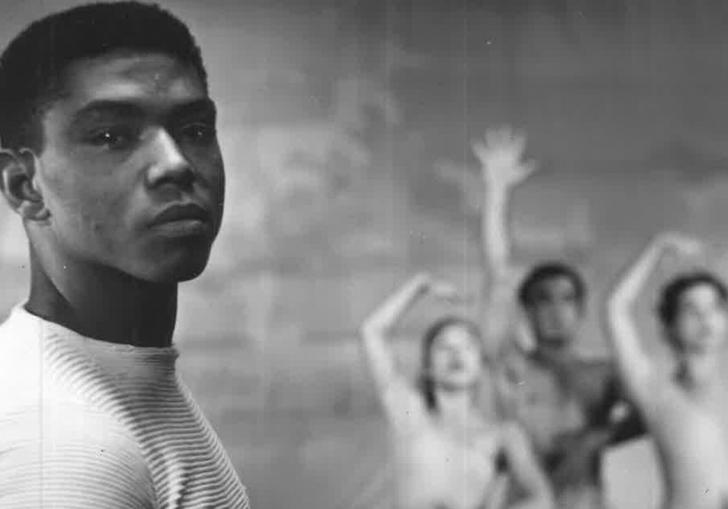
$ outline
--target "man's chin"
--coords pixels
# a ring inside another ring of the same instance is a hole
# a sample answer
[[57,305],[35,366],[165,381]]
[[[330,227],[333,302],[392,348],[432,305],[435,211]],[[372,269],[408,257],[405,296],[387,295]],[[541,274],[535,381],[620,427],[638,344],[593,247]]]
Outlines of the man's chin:
[[174,280],[179,283],[189,281],[194,279],[201,275],[205,268],[206,264],[198,267],[188,268],[178,271],[173,274]]
[[167,261],[163,263],[158,263],[139,274],[138,278],[152,283],[165,284],[174,284],[192,280],[199,276],[205,270],[208,260],[208,256],[200,257],[185,259],[180,259]]

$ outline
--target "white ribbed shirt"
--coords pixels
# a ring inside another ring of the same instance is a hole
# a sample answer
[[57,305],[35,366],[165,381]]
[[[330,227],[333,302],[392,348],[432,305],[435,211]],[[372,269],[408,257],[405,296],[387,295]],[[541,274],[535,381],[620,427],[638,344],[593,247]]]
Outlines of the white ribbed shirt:
[[178,354],[176,348],[153,348],[114,344],[84,337],[60,325],[38,318],[18,306],[0,327],[0,508],[127,509],[249,508],[247,494],[217,437],[177,374],[175,364]]

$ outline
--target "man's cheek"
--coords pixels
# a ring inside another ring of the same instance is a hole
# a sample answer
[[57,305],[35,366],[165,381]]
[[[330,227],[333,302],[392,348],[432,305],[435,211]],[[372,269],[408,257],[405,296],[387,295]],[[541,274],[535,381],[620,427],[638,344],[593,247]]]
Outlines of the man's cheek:
[[222,169],[214,172],[211,178],[211,187],[217,195],[217,197],[220,202],[224,199],[225,183],[225,177],[224,173]]

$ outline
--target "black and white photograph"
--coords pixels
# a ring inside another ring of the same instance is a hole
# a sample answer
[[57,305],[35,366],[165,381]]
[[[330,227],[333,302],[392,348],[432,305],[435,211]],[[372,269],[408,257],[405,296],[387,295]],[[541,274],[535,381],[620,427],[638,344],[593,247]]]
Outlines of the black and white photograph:
[[0,509],[728,509],[728,1],[701,0],[0,0],[0,364]]

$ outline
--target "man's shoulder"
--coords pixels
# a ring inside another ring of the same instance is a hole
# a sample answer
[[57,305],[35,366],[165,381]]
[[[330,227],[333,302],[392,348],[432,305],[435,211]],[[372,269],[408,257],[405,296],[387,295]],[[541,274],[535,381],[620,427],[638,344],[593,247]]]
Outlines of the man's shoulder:
[[18,319],[17,314],[14,310],[0,325],[0,415],[8,409],[31,404],[38,401],[42,385],[43,375],[40,334],[33,326]]
[[[0,353],[16,356],[23,354],[33,353],[33,348],[37,349],[42,332],[38,320],[36,320],[19,306],[17,306],[11,310],[0,315]],[[0,363],[7,358],[5,357],[0,357]]]
[[91,443],[95,441],[107,441],[114,436],[115,423],[107,413],[103,413],[87,398],[57,382],[53,375],[56,366],[47,360],[44,350],[44,337],[41,322],[17,307],[0,326],[0,445],[14,440],[43,441],[47,439],[59,441],[70,439],[79,434]]
[[62,443],[78,441],[90,444],[105,444],[106,449],[117,449],[131,446],[136,447],[132,436],[120,422],[112,416],[78,401],[66,400],[45,400],[12,407],[3,407],[0,411],[0,451],[10,443],[33,443],[40,445],[47,443],[57,445]]
[[139,446],[128,431],[110,416],[70,403],[39,406],[0,416],[0,476],[5,482],[5,487],[0,494],[0,506],[26,507],[27,502],[41,495],[48,501],[74,500],[79,503],[78,507],[152,507],[155,496],[150,470]]

